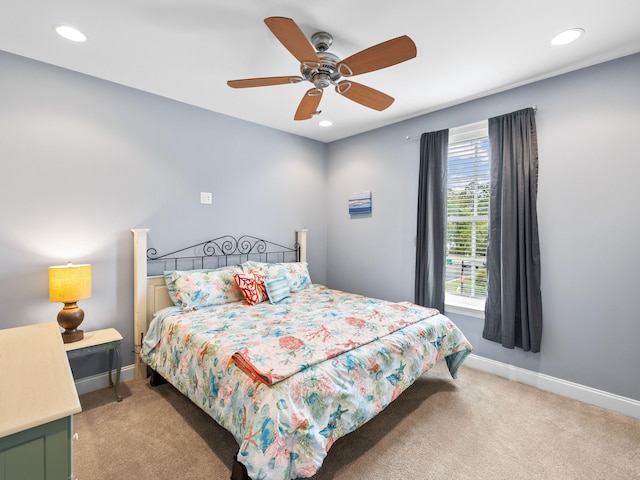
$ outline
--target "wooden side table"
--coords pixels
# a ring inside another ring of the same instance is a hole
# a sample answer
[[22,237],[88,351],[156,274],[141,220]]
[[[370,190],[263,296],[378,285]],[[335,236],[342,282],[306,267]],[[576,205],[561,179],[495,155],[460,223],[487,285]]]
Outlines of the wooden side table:
[[[76,342],[64,344],[68,359],[70,359],[102,351],[109,351],[109,386],[114,388],[115,395],[118,402],[122,400],[118,390],[122,363],[121,346],[122,336],[115,328],[108,328],[103,330],[84,332],[84,338]],[[112,380],[112,371],[114,368],[113,358],[115,353],[116,357],[115,372],[115,384]]]

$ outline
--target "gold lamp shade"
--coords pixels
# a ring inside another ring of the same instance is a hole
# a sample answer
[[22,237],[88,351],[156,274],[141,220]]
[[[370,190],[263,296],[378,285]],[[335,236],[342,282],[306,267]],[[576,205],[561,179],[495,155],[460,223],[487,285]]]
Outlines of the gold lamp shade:
[[91,265],[74,265],[70,263],[66,265],[49,267],[49,297],[51,302],[60,302],[64,303],[63,309],[58,313],[57,320],[59,325],[66,330],[62,333],[63,343],[71,343],[83,339],[83,331],[77,328],[82,322],[84,318],[84,311],[77,305],[77,301],[91,297]]

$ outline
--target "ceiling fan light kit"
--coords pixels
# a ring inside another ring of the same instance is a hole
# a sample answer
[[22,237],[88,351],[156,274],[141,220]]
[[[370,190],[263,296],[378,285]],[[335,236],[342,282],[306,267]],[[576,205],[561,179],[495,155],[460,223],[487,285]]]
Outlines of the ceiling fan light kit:
[[333,36],[326,32],[318,32],[312,35],[310,42],[292,19],[284,17],[269,17],[264,20],[267,26],[283,45],[300,63],[300,70],[302,77],[292,76],[269,77],[235,80],[231,80],[226,83],[233,88],[244,88],[295,83],[305,80],[313,84],[314,88],[307,90],[297,109],[294,120],[307,120],[320,113],[317,109],[325,88],[333,85],[337,93],[361,105],[380,111],[389,107],[395,101],[392,97],[370,87],[348,80],[341,80],[342,77],[349,77],[382,69],[408,60],[418,55],[415,43],[406,35],[389,40],[361,51],[343,60],[326,50],[333,44]]

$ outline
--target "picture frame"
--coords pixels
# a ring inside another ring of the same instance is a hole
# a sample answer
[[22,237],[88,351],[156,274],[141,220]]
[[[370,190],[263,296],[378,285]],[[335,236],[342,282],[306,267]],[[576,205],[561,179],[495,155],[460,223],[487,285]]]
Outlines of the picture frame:
[[349,196],[349,214],[352,215],[368,214],[372,213],[372,191],[364,191],[366,192],[352,193]]

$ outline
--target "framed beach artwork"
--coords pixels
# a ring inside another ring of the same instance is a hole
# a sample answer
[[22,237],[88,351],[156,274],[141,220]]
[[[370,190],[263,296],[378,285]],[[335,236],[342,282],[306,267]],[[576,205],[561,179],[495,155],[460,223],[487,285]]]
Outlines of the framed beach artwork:
[[372,194],[369,190],[368,192],[353,193],[349,195],[349,214],[351,215],[372,213]]

